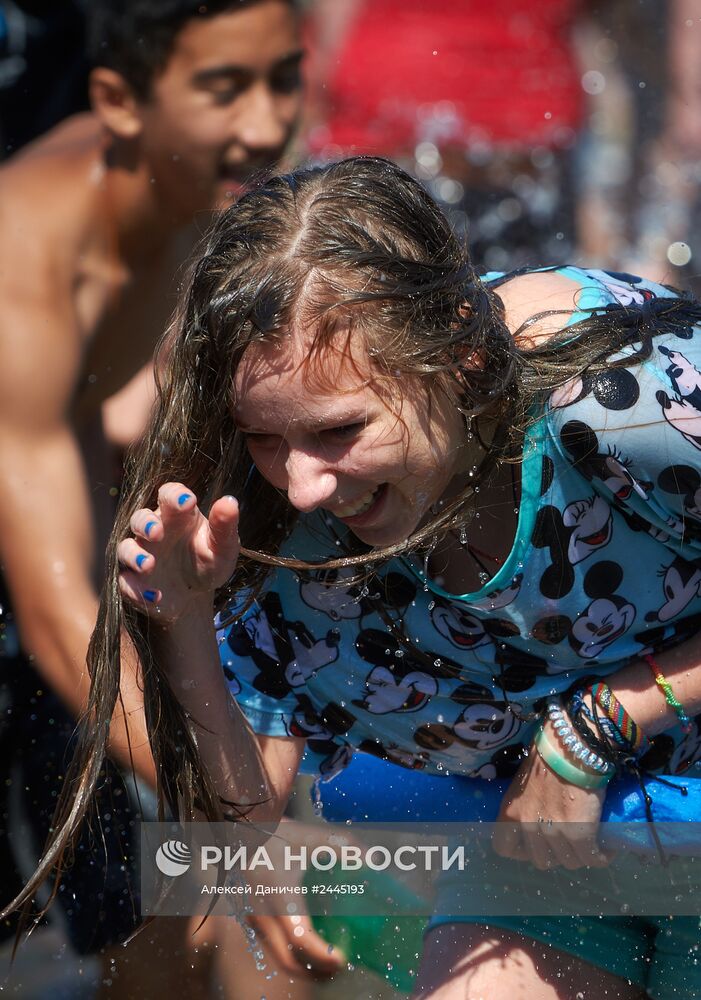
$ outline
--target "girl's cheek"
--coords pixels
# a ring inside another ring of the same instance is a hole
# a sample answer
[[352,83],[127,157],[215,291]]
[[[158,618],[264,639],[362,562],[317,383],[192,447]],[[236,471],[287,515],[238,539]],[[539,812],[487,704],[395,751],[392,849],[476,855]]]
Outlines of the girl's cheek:
[[281,486],[281,477],[285,478],[285,472],[284,463],[269,454],[263,449],[253,447],[249,447],[249,454],[259,473],[267,480],[275,486]]

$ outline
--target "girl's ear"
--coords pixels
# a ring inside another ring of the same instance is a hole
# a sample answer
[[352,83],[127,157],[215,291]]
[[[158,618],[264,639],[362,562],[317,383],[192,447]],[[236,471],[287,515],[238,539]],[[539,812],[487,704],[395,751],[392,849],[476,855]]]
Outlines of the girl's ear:
[[140,113],[140,104],[131,87],[120,73],[105,67],[96,67],[90,72],[89,91],[92,110],[105,128],[115,137],[125,140],[135,140],[141,133],[143,125]]
[[465,356],[461,360],[461,369],[468,371],[484,371],[486,360],[484,349],[478,349],[470,352],[466,352]]
[[465,300],[462,305],[459,307],[458,312],[462,319],[467,318],[473,314],[473,310],[471,304]]
[[[460,370],[484,370],[485,360],[484,351],[480,350],[471,351],[466,346],[460,350],[459,359]],[[473,309],[470,303],[466,301],[457,310],[459,315],[463,320],[469,318],[473,313]],[[457,320],[454,325],[455,330],[460,326]]]

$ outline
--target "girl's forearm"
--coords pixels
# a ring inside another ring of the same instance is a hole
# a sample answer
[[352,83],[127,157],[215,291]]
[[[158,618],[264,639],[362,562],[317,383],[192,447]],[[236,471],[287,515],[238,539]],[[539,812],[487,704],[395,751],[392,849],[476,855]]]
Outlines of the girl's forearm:
[[[666,700],[664,693],[655,681],[653,670],[645,660],[640,660],[607,677],[606,681],[629,714],[648,736],[654,736],[674,726],[680,720],[672,707]],[[654,661],[658,664],[679,702],[683,705],[687,715],[692,717],[701,711],[701,642],[696,637],[670,650],[654,655]]]
[[229,692],[219,658],[211,606],[203,605],[158,631],[158,656],[166,667],[172,690],[193,722],[199,751],[222,800],[244,806],[260,805],[249,814],[259,821],[279,818],[282,806],[274,800],[264,766],[258,741],[241,710]]

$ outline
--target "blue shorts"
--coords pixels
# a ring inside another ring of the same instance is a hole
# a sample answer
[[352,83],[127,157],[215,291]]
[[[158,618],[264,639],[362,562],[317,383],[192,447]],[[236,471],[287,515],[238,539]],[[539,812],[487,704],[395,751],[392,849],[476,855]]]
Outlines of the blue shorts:
[[[446,924],[470,923],[503,928],[543,942],[641,987],[654,1000],[698,1000],[701,996],[701,935],[701,916],[635,916],[487,915],[464,916],[465,908],[457,901],[466,899],[479,900],[483,886],[480,866],[473,876],[459,871],[442,872],[437,881],[434,912],[427,929]],[[548,874],[525,863],[501,858],[500,872],[517,897],[533,900]],[[682,882],[681,877],[686,870],[682,859],[678,862],[672,860],[671,873],[679,863],[678,876],[688,900],[698,901],[701,913],[701,892],[695,883]],[[479,880],[473,888],[468,887],[471,876]]]
[[701,919],[685,916],[650,918],[628,917],[521,917],[495,916],[491,918],[435,916],[429,921],[428,930],[447,923],[471,923],[503,928],[543,942],[640,986],[654,1000],[697,1000],[701,995],[701,962],[698,957],[701,938]]

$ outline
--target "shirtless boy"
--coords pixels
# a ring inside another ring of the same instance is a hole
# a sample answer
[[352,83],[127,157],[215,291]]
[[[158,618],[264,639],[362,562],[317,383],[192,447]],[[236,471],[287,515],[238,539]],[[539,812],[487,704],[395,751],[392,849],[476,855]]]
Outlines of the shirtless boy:
[[[96,0],[91,4],[93,68],[90,85],[92,113],[72,118],[10,160],[0,171],[0,555],[5,590],[0,628],[0,757],[7,769],[0,786],[12,780],[12,795],[24,796],[23,813],[34,823],[48,824],[65,761],[66,740],[86,703],[89,685],[84,658],[96,615],[101,553],[111,517],[112,459],[102,431],[101,406],[147,363],[172,309],[179,271],[213,210],[227,204],[254,176],[276,164],[290,137],[299,111],[301,50],[294,4],[285,0],[220,0],[203,5],[195,0]],[[77,900],[63,892],[73,944],[89,952],[123,937],[132,919],[128,890],[103,888],[99,865],[85,858]],[[136,774],[153,784],[153,766],[145,740],[140,697],[134,672],[122,692]],[[130,757],[124,716],[113,724],[112,757],[128,766]],[[3,856],[2,902],[8,902],[19,886],[10,881],[11,862]],[[158,970],[159,992],[168,990],[166,962]],[[5,826],[7,802],[2,803],[0,826]]]

